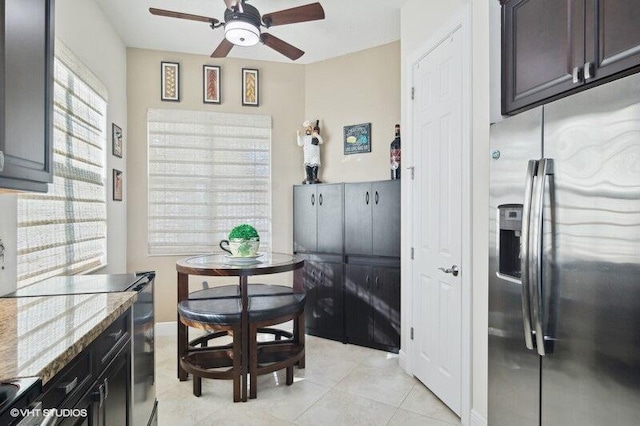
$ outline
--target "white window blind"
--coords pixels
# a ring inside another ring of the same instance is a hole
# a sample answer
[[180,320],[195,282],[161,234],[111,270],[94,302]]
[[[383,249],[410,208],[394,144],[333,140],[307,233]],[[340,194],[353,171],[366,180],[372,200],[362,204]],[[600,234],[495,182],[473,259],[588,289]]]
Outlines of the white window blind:
[[21,194],[18,199],[18,286],[21,287],[55,275],[80,273],[106,264],[106,222],[105,151],[107,130],[106,115],[107,111],[106,90],[92,73],[57,39],[54,72],[54,129],[53,133],[54,153],[54,179],[47,194]]
[[168,255],[209,253],[217,249],[219,241],[227,238],[229,232],[234,226],[244,223],[254,226],[260,235],[261,241],[260,251],[270,251],[271,243],[270,171],[271,117],[262,115],[217,113],[213,112],[148,109],[148,233],[149,255]]

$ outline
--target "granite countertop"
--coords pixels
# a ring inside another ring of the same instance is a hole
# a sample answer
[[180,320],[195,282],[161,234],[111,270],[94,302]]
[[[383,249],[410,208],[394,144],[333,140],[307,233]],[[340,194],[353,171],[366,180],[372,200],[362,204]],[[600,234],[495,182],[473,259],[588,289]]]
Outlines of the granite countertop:
[[136,292],[122,292],[116,293],[88,294],[0,299],[0,380],[36,376],[42,378],[43,385],[54,376],[124,312],[132,306],[137,296]]

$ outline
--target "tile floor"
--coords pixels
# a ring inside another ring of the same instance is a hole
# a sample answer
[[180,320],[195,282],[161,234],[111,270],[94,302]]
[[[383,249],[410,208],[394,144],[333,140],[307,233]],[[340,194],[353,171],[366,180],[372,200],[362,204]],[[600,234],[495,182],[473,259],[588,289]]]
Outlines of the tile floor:
[[309,426],[370,425],[437,426],[460,425],[460,419],[416,379],[407,375],[398,365],[398,355],[310,336],[306,338],[306,369],[295,369],[295,383],[287,388],[284,371],[258,377],[258,398],[244,403],[232,403],[232,381],[203,379],[203,392],[200,398],[193,396],[191,380],[180,383],[176,377],[176,360],[175,337],[162,336],[156,338],[157,364],[157,396],[159,403],[159,426],[214,425],[218,426],[291,425]]

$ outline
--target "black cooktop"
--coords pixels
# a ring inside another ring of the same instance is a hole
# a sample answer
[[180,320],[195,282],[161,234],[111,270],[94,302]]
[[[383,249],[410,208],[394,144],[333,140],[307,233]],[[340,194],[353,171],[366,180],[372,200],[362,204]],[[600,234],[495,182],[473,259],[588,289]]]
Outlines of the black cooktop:
[[20,412],[12,411],[10,409],[27,409],[38,397],[42,391],[42,383],[40,378],[34,377],[25,378],[10,380],[0,382],[0,424],[4,425],[11,424],[23,417]]

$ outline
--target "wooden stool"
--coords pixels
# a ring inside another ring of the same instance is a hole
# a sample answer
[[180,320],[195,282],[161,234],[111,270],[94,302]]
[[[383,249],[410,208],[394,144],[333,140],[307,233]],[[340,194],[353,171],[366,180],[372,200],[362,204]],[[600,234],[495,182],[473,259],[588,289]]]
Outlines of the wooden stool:
[[[251,296],[249,302],[249,359],[250,393],[249,398],[257,398],[257,376],[270,373],[281,369],[286,368],[286,384],[290,386],[293,382],[293,366],[299,364],[304,369],[305,345],[305,317],[304,310],[306,298],[304,293],[291,293],[287,294],[273,295]],[[258,342],[257,335],[261,330],[272,330],[266,327],[286,322],[294,319],[294,332],[290,339],[283,340],[279,339],[268,342]]]
[[[185,300],[178,304],[179,320],[187,326],[213,332],[207,335],[207,341],[232,334],[233,340],[231,344],[215,346],[189,347],[188,354],[181,358],[180,365],[189,373],[193,375],[193,395],[201,397],[201,378],[233,379],[233,402],[246,401],[246,377],[242,374],[241,335],[241,314],[242,310],[240,298],[231,298]],[[226,370],[215,370],[228,367]]]

